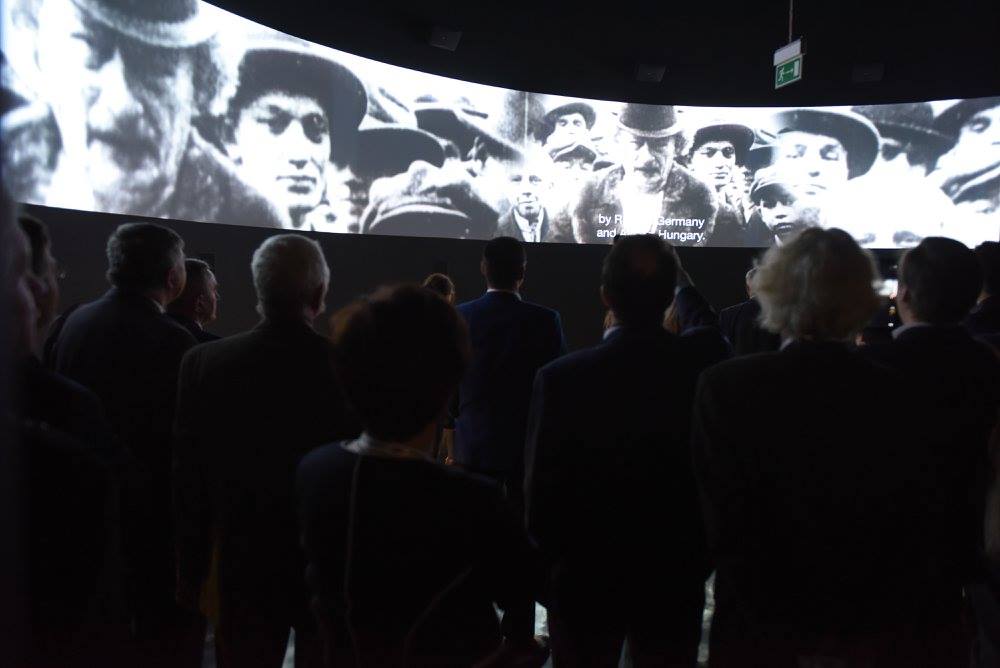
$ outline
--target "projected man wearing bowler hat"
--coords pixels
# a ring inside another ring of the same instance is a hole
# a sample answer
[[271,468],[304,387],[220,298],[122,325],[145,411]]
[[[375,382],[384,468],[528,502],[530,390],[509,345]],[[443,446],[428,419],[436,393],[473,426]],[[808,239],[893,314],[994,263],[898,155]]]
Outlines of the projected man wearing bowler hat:
[[250,46],[240,62],[238,85],[228,104],[226,149],[242,176],[270,198],[277,207],[287,214],[286,227],[302,229],[309,214],[320,205],[326,192],[327,170],[338,148],[333,143],[352,141],[367,107],[367,96],[363,84],[350,70],[306,44],[290,38],[277,37]]
[[618,139],[622,146],[621,163],[616,167],[596,173],[595,180],[585,185],[572,213],[572,225],[576,241],[584,243],[611,243],[616,235],[655,233],[677,245],[701,246],[706,244],[714,227],[717,208],[714,194],[707,186],[675,161],[681,129],[673,107],[641,104],[627,104],[618,119]]
[[42,0],[36,14],[38,28],[35,52],[42,99],[16,110],[4,118],[5,177],[18,199],[35,203],[119,213],[253,225],[278,226],[279,216],[266,200],[238,177],[228,161],[193,129],[193,120],[216,93],[219,71],[212,46],[218,25],[218,10],[194,0],[165,0],[147,3],[130,0]]

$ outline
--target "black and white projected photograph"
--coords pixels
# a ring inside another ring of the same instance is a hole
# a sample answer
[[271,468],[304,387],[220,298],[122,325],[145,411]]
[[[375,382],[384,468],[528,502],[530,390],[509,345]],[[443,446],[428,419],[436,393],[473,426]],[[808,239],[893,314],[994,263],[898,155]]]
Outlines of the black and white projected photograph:
[[619,234],[656,233],[678,246],[767,247],[808,226],[839,227],[872,249],[910,247],[926,236],[949,236],[970,246],[1000,238],[1000,97],[881,105],[798,108],[716,108],[618,103],[509,90],[445,78],[369,60],[285,35],[204,3],[190,4],[183,16],[160,16],[178,3],[81,0],[11,0],[3,4],[3,167],[5,180],[18,201],[81,210],[240,225],[341,233],[483,239],[506,234],[526,241],[609,244]]

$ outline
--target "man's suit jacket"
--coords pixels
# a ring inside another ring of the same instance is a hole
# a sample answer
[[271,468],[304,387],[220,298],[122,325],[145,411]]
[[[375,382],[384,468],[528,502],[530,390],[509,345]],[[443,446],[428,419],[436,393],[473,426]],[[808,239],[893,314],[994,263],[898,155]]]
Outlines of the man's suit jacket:
[[552,362],[538,373],[533,393],[526,452],[526,497],[528,530],[554,565],[553,596],[563,602],[619,594],[641,597],[643,591],[661,591],[668,582],[698,590],[708,572],[700,514],[689,454],[690,408],[700,367],[693,359],[688,342],[656,325],[644,328],[620,327],[609,330],[603,343]]
[[515,293],[494,291],[458,307],[468,326],[473,352],[472,361],[459,387],[456,426],[455,460],[468,469],[494,475],[520,477],[523,471],[524,443],[528,409],[534,377],[539,368],[567,351],[559,315],[556,311],[523,301]]
[[[506,236],[515,238],[521,241],[526,241],[514,215],[513,206],[510,210],[498,219],[498,225],[494,237]],[[541,242],[551,241],[552,235],[548,212],[543,207],[542,212],[542,219],[540,226],[539,238]]]
[[[926,665],[916,645],[925,639],[918,626],[922,619],[946,645],[960,614],[961,590],[954,572],[947,570],[948,547],[937,542],[950,519],[946,509],[936,502],[933,452],[908,424],[910,408],[897,396],[901,375],[866,359],[843,344],[794,342],[777,352],[739,357],[706,370],[701,378],[694,410],[692,442],[708,540],[716,568],[715,613],[711,634],[713,666],[795,665],[796,657],[822,655],[838,658],[862,648],[889,662],[883,665]],[[939,419],[952,419],[943,406]]]
[[294,498],[294,477],[299,460],[311,449],[334,439],[353,436],[358,430],[331,365],[329,342],[305,323],[265,321],[248,332],[194,347],[184,358],[180,376],[175,437],[175,503],[180,578],[194,587],[206,581],[213,558],[216,564],[222,616],[238,603],[261,616],[269,615],[287,623],[289,615],[305,609],[304,563],[299,544]]
[[760,303],[756,299],[751,298],[739,304],[723,309],[720,314],[720,324],[723,334],[729,341],[737,356],[778,350],[780,343],[780,336],[763,329],[757,321],[761,311]]
[[974,579],[982,550],[984,509],[991,468],[988,451],[990,435],[1000,413],[1000,359],[987,344],[974,338],[962,326],[906,326],[898,331],[892,343],[862,348],[863,352],[872,359],[899,372],[903,379],[895,389],[907,404],[907,420],[917,426],[921,438],[933,443],[939,502],[948,508],[952,518],[946,527],[951,532],[934,540],[954,548],[952,568]]
[[201,327],[198,323],[184,316],[168,313],[169,317],[186,329],[195,339],[199,343],[205,343],[217,340],[221,337],[210,332]]
[[66,319],[53,348],[54,370],[93,391],[100,399],[113,436],[122,452],[121,478],[122,490],[122,541],[127,570],[127,583],[133,608],[141,617],[155,608],[173,607],[175,571],[171,526],[170,493],[171,430],[181,356],[196,343],[189,333],[161,312],[157,304],[145,296],[115,288],[97,300],[74,310]]

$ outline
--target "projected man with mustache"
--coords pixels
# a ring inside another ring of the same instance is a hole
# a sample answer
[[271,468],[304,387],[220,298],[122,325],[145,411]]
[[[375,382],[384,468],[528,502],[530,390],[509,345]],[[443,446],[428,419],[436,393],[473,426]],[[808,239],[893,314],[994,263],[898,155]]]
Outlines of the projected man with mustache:
[[351,71],[307,44],[290,38],[275,38],[252,46],[246,52],[239,67],[239,84],[228,105],[226,150],[235,163],[240,174],[269,198],[287,216],[286,227],[304,229],[306,216],[321,204],[326,188],[326,177],[335,153],[334,143],[353,141],[367,106],[367,95],[361,82]]
[[676,245],[705,245],[714,228],[717,206],[714,195],[707,186],[675,161],[681,128],[673,107],[641,104],[627,104],[619,117],[618,143],[622,147],[619,166],[596,173],[595,180],[585,185],[572,214],[574,237],[581,243],[611,243],[618,234],[659,234]]
[[213,47],[220,14],[210,6],[188,0],[141,3],[125,0],[42,0],[37,12],[37,42],[35,46],[40,98],[29,106],[15,110],[4,119],[6,181],[15,184],[14,193],[21,201],[116,213],[256,225],[277,226],[279,217],[267,201],[238,178],[228,161],[196,132],[191,121],[215,94],[218,71]]

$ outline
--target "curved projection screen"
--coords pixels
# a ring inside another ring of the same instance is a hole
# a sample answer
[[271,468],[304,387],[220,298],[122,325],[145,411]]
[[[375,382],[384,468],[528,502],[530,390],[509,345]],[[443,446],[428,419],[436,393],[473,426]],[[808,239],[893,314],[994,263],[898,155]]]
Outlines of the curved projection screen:
[[298,40],[202,3],[185,0],[13,0],[4,5],[4,178],[19,201],[69,208],[210,222],[348,233],[477,238],[507,235],[543,242],[610,243],[617,234],[655,233],[683,246],[768,246],[804,226],[840,226],[868,247],[905,247],[928,235],[952,236],[971,246],[1000,236],[1000,97],[856,107],[778,108],[712,108],[626,104],[521,92],[448,79],[380,63]]

